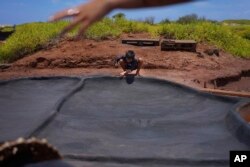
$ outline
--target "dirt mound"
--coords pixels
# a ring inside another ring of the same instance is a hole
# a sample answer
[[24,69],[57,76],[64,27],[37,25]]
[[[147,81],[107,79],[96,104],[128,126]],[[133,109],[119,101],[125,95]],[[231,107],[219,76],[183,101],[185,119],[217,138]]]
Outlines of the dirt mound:
[[[31,71],[36,71],[43,70],[45,75],[49,75],[52,73],[69,73],[65,71],[74,71],[75,74],[83,75],[84,71],[88,71],[88,74],[95,73],[93,74],[108,72],[113,74],[118,71],[114,67],[113,61],[116,56],[124,54],[128,50],[134,50],[138,56],[144,60],[143,71],[144,75],[153,75],[154,77],[169,78],[168,74],[171,73],[171,78],[175,80],[200,87],[203,87],[205,82],[208,82],[216,78],[228,76],[237,75],[244,70],[250,70],[250,60],[237,58],[221,50],[215,50],[220,54],[208,54],[207,50],[216,48],[206,44],[198,44],[197,53],[190,52],[172,51],[167,52],[161,51],[159,46],[142,47],[130,45],[125,45],[120,42],[122,38],[150,38],[150,35],[146,34],[123,34],[121,38],[118,39],[112,39],[101,41],[88,40],[74,41],[66,39],[56,45],[52,46],[28,56],[13,63],[11,68],[3,70],[1,78],[10,78],[17,75],[30,75]],[[157,76],[152,73],[152,70],[156,72]],[[32,72],[32,74],[37,75],[36,73]],[[212,85],[207,85],[213,87]]]
[[226,89],[240,91],[244,90],[250,92],[250,70],[247,70],[243,71],[237,75],[228,76],[222,77],[217,78],[213,80],[211,80],[211,83],[214,84],[215,87],[218,87],[222,89]]

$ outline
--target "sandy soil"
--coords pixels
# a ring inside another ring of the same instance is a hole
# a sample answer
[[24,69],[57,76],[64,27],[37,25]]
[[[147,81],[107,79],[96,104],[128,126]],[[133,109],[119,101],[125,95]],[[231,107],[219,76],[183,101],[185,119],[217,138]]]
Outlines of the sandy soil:
[[[0,74],[0,79],[7,79],[32,76],[52,76],[65,75],[76,76],[99,75],[117,75],[122,70],[114,67],[113,61],[116,56],[124,54],[128,50],[134,50],[139,58],[140,56],[144,61],[144,65],[141,74],[142,76],[153,77],[171,80],[177,82],[191,86],[201,88],[205,87],[214,88],[214,86],[210,81],[218,78],[228,76],[235,76],[239,75],[244,71],[250,70],[250,60],[237,58],[223,51],[220,51],[220,56],[210,56],[204,53],[205,49],[215,48],[206,44],[199,44],[197,51],[203,54],[199,57],[197,53],[176,51],[160,51],[160,47],[143,47],[121,44],[121,38],[149,38],[149,34],[124,34],[120,39],[109,39],[104,41],[82,40],[80,41],[64,40],[57,44],[48,48],[27,56],[13,63],[11,68],[2,70]],[[218,88],[216,89],[221,89],[239,91],[250,91],[250,78],[244,78],[237,82],[230,82],[230,84]]]

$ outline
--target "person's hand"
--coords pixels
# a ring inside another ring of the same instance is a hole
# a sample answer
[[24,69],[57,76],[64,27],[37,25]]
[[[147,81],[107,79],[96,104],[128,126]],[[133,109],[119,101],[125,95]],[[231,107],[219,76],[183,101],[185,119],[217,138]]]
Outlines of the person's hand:
[[123,9],[139,8],[144,7],[152,7],[168,5],[179,3],[193,1],[191,0],[159,0],[155,1],[149,0],[92,0],[86,4],[83,4],[73,8],[61,11],[57,13],[49,19],[51,20],[49,21],[57,21],[62,19],[71,17],[73,18],[71,24],[64,28],[64,29],[61,34],[62,35],[63,35],[74,28],[75,27],[80,24],[80,28],[78,33],[78,37],[82,37],[81,36],[90,25],[97,21],[101,19],[107,14],[114,9],[118,8]]
[[49,19],[53,22],[66,18],[70,18],[71,17],[72,19],[71,23],[66,27],[63,30],[60,35],[63,36],[63,35],[71,30],[78,25],[80,25],[79,31],[77,37],[80,38],[88,27],[95,22],[101,19],[112,10],[110,5],[107,0],[92,0],[86,4],[83,4],[78,6],[74,8],[64,10],[57,13]]
[[120,73],[120,77],[125,77],[127,73],[125,70],[124,72]]
[[126,70],[126,73],[129,74],[133,71],[132,70],[128,70],[130,69]]

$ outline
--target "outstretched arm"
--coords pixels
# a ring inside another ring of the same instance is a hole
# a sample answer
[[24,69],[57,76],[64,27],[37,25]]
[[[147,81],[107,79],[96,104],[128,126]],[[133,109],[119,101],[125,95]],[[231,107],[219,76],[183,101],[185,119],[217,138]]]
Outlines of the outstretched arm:
[[57,13],[53,16],[51,17],[50,21],[57,21],[62,19],[71,17],[73,18],[70,24],[66,27],[64,29],[61,34],[62,35],[63,35],[78,25],[80,25],[80,28],[78,33],[78,37],[79,37],[84,33],[87,28],[95,22],[101,19],[107,14],[114,9],[119,9],[117,8],[124,9],[138,8],[149,7],[154,7],[159,6],[170,5],[180,3],[193,1],[191,0],[91,0],[91,1],[85,4],[80,5],[74,8],[64,10]]
[[112,4],[114,8],[120,8],[124,9],[135,8],[152,7],[162,6],[167,5],[176,4],[186,2],[193,1],[191,0],[110,0],[111,6]]

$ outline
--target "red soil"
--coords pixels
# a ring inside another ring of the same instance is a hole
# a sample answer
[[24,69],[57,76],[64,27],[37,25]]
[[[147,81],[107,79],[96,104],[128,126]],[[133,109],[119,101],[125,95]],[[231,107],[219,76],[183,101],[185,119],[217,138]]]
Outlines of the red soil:
[[[102,41],[86,40],[76,41],[64,40],[56,45],[44,50],[39,51],[23,58],[13,63],[11,68],[3,70],[0,74],[0,79],[6,79],[31,76],[49,76],[68,75],[72,76],[101,75],[118,75],[121,70],[114,67],[113,63],[113,59],[118,55],[124,54],[128,50],[134,50],[139,58],[140,57],[145,61],[141,73],[142,76],[161,78],[170,80],[196,87],[206,87],[211,88],[215,87],[210,82],[210,80],[226,76],[239,75],[244,70],[250,70],[250,60],[235,57],[223,51],[220,52],[220,56],[210,56],[204,53],[205,50],[213,47],[205,44],[199,44],[197,51],[203,54],[203,56],[197,56],[197,53],[176,51],[168,51],[170,52],[160,51],[160,46],[154,47],[141,47],[121,44],[120,40],[123,38],[147,38],[150,36],[146,34],[134,34],[132,35],[124,34],[120,39],[111,39]],[[240,82],[237,82],[237,86],[229,85],[222,87],[222,89],[239,91],[250,91],[250,79],[245,79],[242,88]]]

